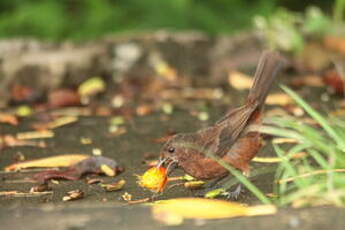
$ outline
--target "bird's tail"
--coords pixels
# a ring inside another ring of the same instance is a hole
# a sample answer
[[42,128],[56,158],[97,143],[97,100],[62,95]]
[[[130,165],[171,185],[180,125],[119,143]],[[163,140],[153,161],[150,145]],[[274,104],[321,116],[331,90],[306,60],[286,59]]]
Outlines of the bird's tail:
[[254,77],[254,81],[251,89],[248,96],[247,100],[247,104],[256,105],[255,107],[258,108],[262,106],[265,102],[267,96],[275,78],[280,70],[283,66],[284,62],[281,56],[277,52],[271,51],[266,51],[261,55]]

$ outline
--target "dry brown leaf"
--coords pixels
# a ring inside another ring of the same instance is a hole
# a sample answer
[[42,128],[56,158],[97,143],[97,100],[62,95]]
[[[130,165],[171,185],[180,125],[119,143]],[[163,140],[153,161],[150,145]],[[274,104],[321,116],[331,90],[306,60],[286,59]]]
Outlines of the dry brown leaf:
[[154,218],[159,221],[166,223],[171,224],[171,219],[206,219],[218,219],[236,217],[241,216],[245,216],[268,215],[276,213],[277,209],[274,205],[261,205],[249,207],[243,205],[239,203],[225,201],[221,200],[217,200],[200,198],[176,198],[178,199],[173,199],[161,201],[155,203],[152,208],[152,213]]
[[128,202],[132,200],[132,195],[130,193],[126,192],[122,195],[123,200],[127,201]]
[[327,48],[340,52],[340,53],[345,54],[345,37],[327,36],[324,39],[324,43]]
[[296,87],[308,86],[317,87],[323,87],[324,85],[323,81],[321,76],[313,75],[308,75],[304,76],[300,76],[292,79],[290,84]]
[[7,147],[24,146],[32,146],[41,148],[45,148],[46,146],[45,142],[41,141],[35,141],[21,140],[11,135],[3,135],[5,136],[0,136],[0,149]]
[[198,189],[202,187],[206,182],[204,181],[200,181],[201,180],[197,181],[191,181],[183,183],[184,187],[190,189]]
[[80,199],[84,197],[84,192],[78,189],[76,190],[75,190],[67,192],[68,195],[65,196],[61,199],[64,201],[70,201]]
[[122,179],[118,181],[110,184],[101,184],[100,186],[104,188],[105,190],[109,192],[112,191],[117,191],[122,189],[126,183],[126,181]]
[[18,121],[17,117],[15,115],[4,113],[0,113],[0,123],[6,123],[12,125],[18,125],[19,122]]
[[228,75],[228,81],[231,86],[239,90],[250,89],[252,86],[253,82],[253,78],[240,72],[235,71],[231,71]]
[[88,178],[86,181],[86,183],[90,185],[93,184],[103,183],[103,180],[99,178]]
[[17,171],[21,169],[28,168],[41,168],[62,167],[68,167],[77,163],[91,156],[87,155],[81,154],[71,154],[69,155],[63,155],[55,156],[33,160],[17,163],[5,167],[5,171]]
[[274,93],[276,94],[272,94],[268,95],[267,99],[266,100],[266,104],[273,105],[287,105],[292,103],[293,101],[287,94],[283,93]]
[[70,106],[77,106],[81,104],[80,97],[78,93],[75,90],[71,89],[67,89],[63,88],[61,89],[56,89],[49,93],[48,96],[48,103],[51,108],[58,108]]
[[36,186],[32,187],[31,186],[30,193],[38,192],[42,192],[51,191],[52,189],[53,188],[49,187],[48,183],[43,183],[45,184],[40,184]]

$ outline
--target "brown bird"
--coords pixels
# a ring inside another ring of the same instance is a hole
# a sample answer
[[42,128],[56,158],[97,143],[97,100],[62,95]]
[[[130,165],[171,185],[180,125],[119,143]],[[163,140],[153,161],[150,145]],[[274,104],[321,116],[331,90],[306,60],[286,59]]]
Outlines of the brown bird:
[[[246,101],[244,105],[231,110],[223,117],[212,126],[205,128],[193,133],[181,133],[175,135],[165,143],[161,150],[159,165],[164,164],[172,165],[172,163],[181,168],[188,174],[197,179],[208,180],[210,179],[223,178],[230,173],[223,167],[214,160],[210,158],[208,154],[213,154],[240,171],[245,175],[249,175],[249,163],[259,151],[261,147],[261,136],[259,132],[249,129],[255,125],[261,125],[263,107],[267,96],[275,78],[283,65],[283,61],[278,53],[271,51],[265,51],[260,58],[256,71],[253,84]],[[240,185],[230,196],[237,198],[241,190]]]

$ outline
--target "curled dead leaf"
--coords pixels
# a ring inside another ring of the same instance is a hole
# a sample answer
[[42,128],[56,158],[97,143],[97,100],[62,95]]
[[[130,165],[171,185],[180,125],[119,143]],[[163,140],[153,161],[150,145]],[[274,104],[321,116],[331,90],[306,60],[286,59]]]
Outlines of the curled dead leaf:
[[110,184],[101,184],[100,186],[104,188],[105,190],[109,192],[112,191],[117,191],[122,189],[126,183],[126,181],[122,179],[118,181]]
[[122,199],[125,201],[127,201],[127,202],[132,200],[132,195],[127,192],[126,192],[122,195]]
[[82,191],[78,189],[76,190],[75,190],[67,192],[67,195],[62,198],[63,201],[70,201],[80,199],[84,197],[84,195],[83,191]]
[[100,169],[105,175],[110,176],[114,176],[116,175],[116,171],[106,164],[102,164],[100,167]]

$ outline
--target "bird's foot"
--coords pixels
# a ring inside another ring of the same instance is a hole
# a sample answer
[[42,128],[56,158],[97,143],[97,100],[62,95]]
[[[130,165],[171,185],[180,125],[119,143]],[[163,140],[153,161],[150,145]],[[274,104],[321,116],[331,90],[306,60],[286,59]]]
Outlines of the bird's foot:
[[241,193],[243,191],[242,186],[240,183],[235,189],[236,190],[230,191],[228,191],[226,195],[226,198],[230,200],[237,200]]

